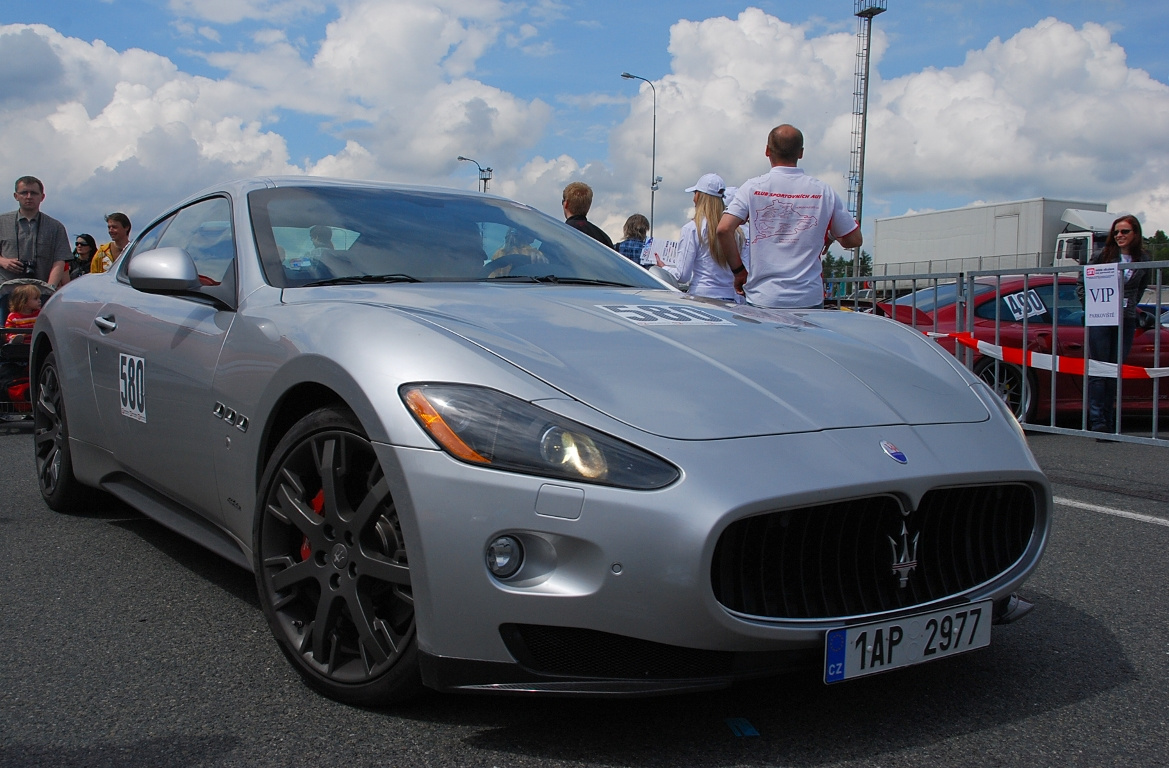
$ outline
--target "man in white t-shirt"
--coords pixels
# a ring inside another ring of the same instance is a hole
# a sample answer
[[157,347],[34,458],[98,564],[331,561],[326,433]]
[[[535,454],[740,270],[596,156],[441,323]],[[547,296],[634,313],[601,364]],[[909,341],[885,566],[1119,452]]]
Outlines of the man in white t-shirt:
[[[744,182],[729,202],[716,231],[735,277],[735,287],[752,305],[779,308],[817,308],[823,305],[823,286],[820,257],[829,233],[847,250],[863,244],[859,226],[848,212],[844,202],[827,184],[804,173],[797,165],[803,154],[803,134],[791,125],[784,124],[773,129],[768,136],[766,155],[773,166],[768,174]],[[744,222],[749,222],[751,265],[750,273],[743,265],[733,233]]]

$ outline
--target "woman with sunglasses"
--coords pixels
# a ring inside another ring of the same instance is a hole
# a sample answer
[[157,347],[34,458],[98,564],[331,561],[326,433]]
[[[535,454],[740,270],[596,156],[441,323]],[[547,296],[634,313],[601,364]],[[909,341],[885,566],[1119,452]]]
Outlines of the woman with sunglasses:
[[[1116,326],[1088,326],[1087,331],[1090,360],[1121,364],[1131,351],[1136,325],[1138,304],[1150,280],[1150,270],[1123,268],[1123,321],[1120,333],[1121,354],[1117,357],[1118,334]],[[1141,225],[1134,215],[1124,215],[1114,221],[1103,249],[1090,260],[1088,264],[1130,263],[1148,261],[1144,251]],[[1114,432],[1116,423],[1116,403],[1117,379],[1110,377],[1090,377],[1088,383],[1088,421],[1090,430],[1098,432]]]
[[97,245],[95,239],[92,235],[84,233],[78,235],[75,240],[75,248],[73,252],[73,258],[69,265],[71,279],[89,273],[91,262],[97,250]]

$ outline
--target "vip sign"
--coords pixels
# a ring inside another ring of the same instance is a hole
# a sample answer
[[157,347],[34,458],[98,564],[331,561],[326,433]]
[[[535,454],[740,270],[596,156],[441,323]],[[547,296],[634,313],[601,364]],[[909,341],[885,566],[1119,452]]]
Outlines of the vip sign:
[[1085,326],[1114,326],[1119,325],[1122,311],[1121,292],[1118,268],[1116,263],[1084,266],[1085,310]]

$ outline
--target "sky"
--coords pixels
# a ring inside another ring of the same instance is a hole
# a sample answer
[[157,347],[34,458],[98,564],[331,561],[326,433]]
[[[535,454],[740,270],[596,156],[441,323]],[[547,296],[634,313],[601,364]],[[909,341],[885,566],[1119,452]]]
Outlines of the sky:
[[[126,212],[139,230],[166,207],[212,184],[249,175],[309,174],[477,189],[479,171],[461,155],[493,169],[489,190],[561,217],[560,192],[569,181],[586,181],[596,193],[589,217],[618,241],[631,213],[650,214],[652,168],[663,180],[653,199],[655,235],[673,238],[692,212],[690,187],[705,172],[719,173],[732,186],[766,172],[765,137],[773,126],[789,122],[805,132],[803,168],[847,195],[858,29],[852,0],[738,3],[721,0],[621,3],[608,0],[96,0],[9,1],[0,5],[0,166],[11,179],[34,174],[47,185],[43,210],[64,222],[71,235],[86,231],[105,241],[104,213]],[[873,26],[862,225],[869,236],[874,218],[988,202],[1046,198],[1107,203],[1110,211],[1136,213],[1148,234],[1169,227],[1169,5],[1160,0],[889,0]],[[626,71],[652,82],[622,79]]]

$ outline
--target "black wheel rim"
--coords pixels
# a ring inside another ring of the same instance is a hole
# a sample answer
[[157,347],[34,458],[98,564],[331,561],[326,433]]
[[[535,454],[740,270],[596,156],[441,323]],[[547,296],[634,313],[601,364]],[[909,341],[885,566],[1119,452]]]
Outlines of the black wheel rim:
[[43,367],[38,378],[36,401],[34,405],[34,441],[38,481],[43,494],[52,495],[59,485],[63,461],[67,445],[67,434],[60,382],[54,365],[48,364]]
[[1029,409],[1031,395],[1030,388],[1026,387],[1021,370],[1016,366],[1004,363],[999,365],[989,364],[982,369],[981,378],[993,391],[1001,397],[1011,411],[1018,419],[1022,420]]
[[274,475],[265,499],[257,555],[262,567],[262,588],[281,637],[305,666],[334,683],[363,684],[383,674],[397,663],[413,641],[415,627],[409,568],[398,519],[385,476],[367,439],[346,430],[329,430],[305,438],[287,453]]

